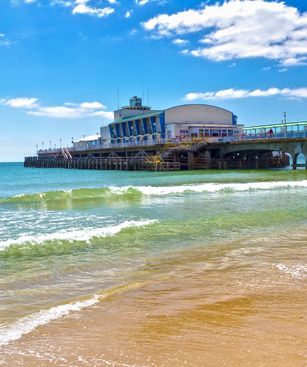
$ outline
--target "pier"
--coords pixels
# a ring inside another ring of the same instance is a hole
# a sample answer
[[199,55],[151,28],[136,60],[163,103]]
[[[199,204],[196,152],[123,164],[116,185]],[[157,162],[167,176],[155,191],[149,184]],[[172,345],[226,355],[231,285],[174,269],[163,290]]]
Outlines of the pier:
[[141,144],[121,146],[115,144],[105,147],[79,150],[71,149],[58,149],[43,151],[39,151],[37,156],[25,158],[24,167],[108,170],[133,170],[162,171],[204,169],[256,169],[281,168],[289,166],[291,161],[294,171],[298,166],[297,157],[301,154],[307,157],[307,130],[294,135],[290,132],[278,137],[272,134],[265,136],[242,135],[231,140],[218,138],[214,140],[175,142],[163,142],[155,144]]
[[[114,121],[100,128],[100,134],[84,137],[76,141],[72,140],[72,147],[52,149],[50,141],[50,149],[40,149],[35,156],[25,158],[24,167],[41,168],[92,169],[96,170],[155,171],[189,170],[202,169],[254,169],[283,168],[291,165],[294,170],[298,168],[298,156],[307,157],[307,121],[291,122],[286,122],[286,118],[281,124],[263,125],[248,127],[237,123],[237,116],[232,112],[216,106],[201,104],[180,105],[163,110],[153,110],[149,107],[142,104],[142,99],[135,96],[131,98],[128,105],[114,111]],[[303,166],[306,168],[306,157]]]

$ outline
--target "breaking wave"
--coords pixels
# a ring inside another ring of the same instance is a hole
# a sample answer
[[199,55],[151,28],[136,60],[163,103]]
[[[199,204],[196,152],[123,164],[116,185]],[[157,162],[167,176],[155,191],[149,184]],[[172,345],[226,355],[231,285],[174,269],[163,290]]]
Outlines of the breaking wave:
[[113,202],[117,200],[122,201],[129,201],[140,200],[142,193],[132,187],[126,187],[121,189],[104,187],[106,188],[87,188],[67,190],[63,190],[44,192],[39,193],[21,194],[4,198],[0,198],[0,205],[8,204],[26,206],[46,206],[47,208],[68,207],[81,205],[84,203],[104,203]]
[[20,339],[22,336],[31,332],[38,327],[47,324],[52,321],[60,318],[69,314],[73,312],[81,311],[82,309],[90,307],[94,305],[99,302],[99,296],[96,295],[91,298],[84,301],[80,301],[73,303],[56,306],[49,309],[40,311],[38,312],[22,318],[13,324],[7,327],[0,328],[0,346],[7,344],[10,342]]
[[137,289],[148,283],[149,282],[144,280],[130,283],[126,283],[115,286],[105,290],[102,292],[94,295],[90,298],[84,300],[80,300],[73,303],[66,303],[33,313],[18,320],[10,325],[0,327],[0,346],[6,345],[23,337],[22,336],[30,333],[39,327],[66,316],[68,316],[72,313],[79,312],[86,308],[92,307],[93,306],[113,295],[125,293],[125,292]]
[[125,229],[136,227],[141,227],[149,225],[158,222],[155,220],[142,220],[138,221],[126,221],[119,224],[107,227],[99,228],[89,228],[71,231],[61,231],[48,234],[32,236],[22,236],[16,239],[11,239],[4,241],[0,242],[0,252],[6,250],[9,246],[34,245],[45,243],[48,242],[67,241],[72,242],[77,241],[89,243],[92,239],[113,236]]
[[238,183],[210,183],[170,186],[136,186],[112,187],[85,189],[79,189],[54,191],[29,194],[22,194],[10,197],[0,199],[0,204],[33,205],[47,205],[57,204],[63,207],[67,207],[84,203],[91,203],[91,201],[97,203],[123,201],[128,201],[141,200],[141,197],[174,195],[188,193],[205,193],[228,192],[239,192],[259,190],[272,190],[298,188],[307,188],[307,180],[299,181],[276,181],[260,182]]

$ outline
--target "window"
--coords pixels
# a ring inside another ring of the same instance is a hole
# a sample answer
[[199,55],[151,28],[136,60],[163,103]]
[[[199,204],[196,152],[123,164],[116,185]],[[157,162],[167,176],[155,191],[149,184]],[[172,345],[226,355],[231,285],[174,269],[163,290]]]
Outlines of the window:
[[187,130],[180,130],[180,135],[189,135],[189,131]]

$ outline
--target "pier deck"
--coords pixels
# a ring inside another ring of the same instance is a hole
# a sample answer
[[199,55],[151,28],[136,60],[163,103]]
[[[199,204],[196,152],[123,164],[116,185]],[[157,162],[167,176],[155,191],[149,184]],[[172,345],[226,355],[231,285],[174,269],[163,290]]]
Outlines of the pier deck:
[[289,153],[292,157],[294,170],[297,166],[297,157],[299,153],[307,154],[307,137],[305,138],[297,138],[261,139],[234,141],[197,141],[158,144],[127,146],[112,146],[81,150],[71,149],[59,149],[43,151],[39,151],[37,156],[25,158],[24,167],[48,168],[84,169],[107,170],[135,170],[162,171],[204,169],[248,169],[281,168],[290,165]]

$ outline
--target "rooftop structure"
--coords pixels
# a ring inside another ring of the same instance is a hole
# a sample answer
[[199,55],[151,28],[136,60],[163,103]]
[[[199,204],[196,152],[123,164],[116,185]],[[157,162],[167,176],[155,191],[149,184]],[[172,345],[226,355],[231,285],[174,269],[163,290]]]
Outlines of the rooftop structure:
[[140,98],[136,96],[130,98],[128,106],[121,107],[120,109],[114,111],[114,121],[119,121],[124,118],[134,117],[135,116],[150,113],[151,111],[151,107],[147,106],[143,106],[142,102],[142,98]]

